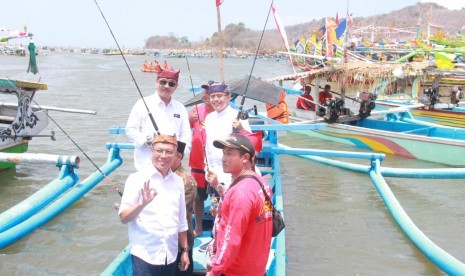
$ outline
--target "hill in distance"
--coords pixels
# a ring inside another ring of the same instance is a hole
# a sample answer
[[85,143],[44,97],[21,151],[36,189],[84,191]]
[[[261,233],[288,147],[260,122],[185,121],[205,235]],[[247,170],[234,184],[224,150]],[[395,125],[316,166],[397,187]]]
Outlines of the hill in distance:
[[[353,30],[371,25],[388,27],[393,28],[407,28],[413,32],[419,23],[420,33],[426,34],[429,14],[431,14],[431,23],[435,25],[444,26],[443,32],[452,36],[456,33],[461,31],[464,26],[465,9],[457,10],[451,10],[433,3],[417,3],[417,4],[384,14],[367,17],[353,17],[354,24],[351,28]],[[237,24],[230,24],[225,27],[222,33],[223,37],[223,50],[242,51],[255,52],[262,32],[248,29],[242,22]],[[169,36],[151,36],[146,40],[145,48],[154,49],[184,49],[189,48],[195,50],[206,50],[210,49],[214,51],[218,50],[218,33],[214,33],[211,37],[202,42],[190,42],[187,37],[177,38],[173,35]],[[324,25],[325,18],[321,19],[286,27],[285,28],[290,44],[303,37],[308,38],[314,30],[318,29]],[[266,30],[260,48],[262,52],[275,52],[284,48],[281,38],[277,29]],[[414,38],[413,34],[410,38]]]

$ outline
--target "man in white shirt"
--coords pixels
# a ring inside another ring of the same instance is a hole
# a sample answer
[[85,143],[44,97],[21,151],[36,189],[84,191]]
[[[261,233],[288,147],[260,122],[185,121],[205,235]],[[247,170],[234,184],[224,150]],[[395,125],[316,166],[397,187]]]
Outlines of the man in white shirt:
[[130,141],[134,143],[134,164],[137,170],[141,170],[145,166],[151,166],[151,156],[150,143],[147,144],[147,139],[152,137],[153,133],[155,133],[155,129],[147,110],[148,107],[155,121],[160,133],[164,133],[172,135],[176,135],[177,140],[184,142],[186,146],[185,154],[188,154],[191,146],[191,130],[187,111],[183,104],[173,99],[172,96],[178,86],[179,70],[165,69],[160,69],[157,76],[156,83],[156,93],[138,100],[134,106],[129,116],[126,126],[126,133]]
[[188,226],[186,216],[185,196],[183,180],[177,175],[173,173],[170,167],[174,160],[174,156],[177,150],[177,142],[175,136],[163,135],[154,136],[152,144],[152,167],[147,167],[132,174],[127,179],[119,211],[120,221],[128,226],[128,231],[134,275],[175,275],[176,267],[176,259],[178,252],[178,240],[181,247],[180,251],[183,252],[179,266],[180,270],[187,270],[189,263],[187,234]]
[[225,83],[214,83],[210,85],[209,91],[210,103],[214,109],[214,111],[208,114],[205,120],[206,138],[206,154],[208,169],[214,171],[217,176],[220,183],[224,183],[227,187],[231,182],[231,174],[223,172],[222,159],[223,153],[221,149],[214,147],[213,142],[216,140],[225,140],[232,134],[244,130],[251,132],[250,126],[247,120],[237,120],[238,111],[230,107],[229,103],[231,99],[231,94],[229,91],[229,86]]

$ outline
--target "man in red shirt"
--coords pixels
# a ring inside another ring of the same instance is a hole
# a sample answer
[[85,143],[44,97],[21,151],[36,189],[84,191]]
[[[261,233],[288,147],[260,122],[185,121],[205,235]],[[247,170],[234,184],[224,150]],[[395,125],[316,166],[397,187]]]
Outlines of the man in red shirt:
[[331,88],[329,84],[326,84],[323,91],[319,92],[319,103],[322,105],[326,105],[326,100],[328,99],[332,99],[332,93],[331,95],[330,90]]
[[[268,195],[272,198],[272,192],[266,181],[252,170],[252,159],[255,153],[254,147],[251,141],[245,136],[236,134],[225,140],[214,140],[214,146],[223,150],[223,169],[225,173],[231,173],[233,181],[223,195],[217,211],[217,222],[215,226],[212,257],[207,264],[207,276],[217,276],[221,275],[236,276],[248,276],[265,275],[267,262],[269,255],[273,228],[272,213],[270,206],[266,200],[259,181],[263,184]],[[210,185],[218,190],[222,194],[222,184],[218,182],[215,174],[209,170],[207,176]]]
[[311,90],[311,86],[308,84],[306,84],[304,88],[304,94],[300,96],[299,97],[296,103],[296,108],[301,109],[314,111],[315,110],[315,106],[313,97],[310,94]]
[[209,84],[214,82],[209,80],[208,84],[201,86],[204,90],[202,99],[204,104],[195,106],[188,114],[190,125],[193,130],[192,137],[192,146],[189,159],[189,166],[191,169],[191,174],[195,179],[197,183],[197,195],[194,204],[195,223],[194,236],[199,236],[203,234],[202,224],[202,220],[204,209],[204,202],[207,198],[207,183],[205,177],[205,150],[204,150],[206,142],[205,120],[206,116],[214,110],[210,103],[209,94]]

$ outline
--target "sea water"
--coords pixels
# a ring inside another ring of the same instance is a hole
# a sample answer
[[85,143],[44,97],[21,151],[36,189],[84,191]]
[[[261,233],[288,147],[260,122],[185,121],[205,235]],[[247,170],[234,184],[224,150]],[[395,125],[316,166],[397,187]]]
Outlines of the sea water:
[[[291,156],[281,155],[281,169],[283,184],[284,215],[286,222],[287,275],[437,275],[443,273],[415,248],[394,222],[368,176],[339,169]],[[127,142],[126,137],[115,137],[108,134],[109,127],[124,126],[132,106],[140,98],[136,83],[144,97],[154,93],[155,74],[140,72],[140,67],[147,56],[126,56],[135,82],[121,56],[111,56],[58,52],[51,52],[37,56],[39,75],[26,74],[28,57],[0,56],[0,76],[46,83],[49,90],[37,91],[34,104],[97,111],[97,116],[49,111],[50,115],[66,133],[65,135],[52,121],[43,134],[56,131],[57,142],[46,138],[34,138],[30,143],[29,152],[80,156],[81,164],[77,171],[81,181],[96,170],[74,143],[80,146],[98,167],[105,163],[108,152],[105,147],[106,142]],[[108,182],[102,181],[69,209],[16,243],[0,251],[0,275],[99,275],[127,244],[127,226],[121,223],[112,205],[121,199]],[[460,260],[465,262],[465,200],[465,184],[463,180],[420,180],[387,178],[387,182],[414,222],[438,245]],[[0,176],[0,211],[6,210],[41,188],[58,175],[58,169],[52,165],[34,164],[19,164],[16,169],[3,172]],[[210,80],[220,80],[219,60],[214,58],[189,58],[190,72],[185,58],[166,58],[170,66],[181,69],[180,84],[173,97],[184,103],[193,96],[187,92],[191,85],[198,86]],[[291,133],[282,133],[279,141],[291,146],[323,149],[357,151],[361,149]],[[252,75],[256,77],[269,78],[293,72],[289,63],[261,59],[256,61]],[[253,59],[225,59],[225,80],[231,80],[251,73]],[[132,152],[123,150],[124,164],[109,177],[123,191],[126,177],[133,172]],[[389,155],[382,165],[394,167],[434,168],[445,166]],[[246,99],[244,109],[251,108],[254,103],[263,111],[263,105]],[[296,97],[288,97],[288,105],[294,105]],[[368,161],[359,160],[355,162],[368,165]]]

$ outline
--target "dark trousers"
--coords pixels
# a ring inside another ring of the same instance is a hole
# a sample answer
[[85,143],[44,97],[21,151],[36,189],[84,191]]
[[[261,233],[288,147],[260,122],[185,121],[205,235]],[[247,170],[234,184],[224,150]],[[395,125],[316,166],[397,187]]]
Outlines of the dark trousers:
[[[185,271],[180,271],[179,267],[180,266],[176,265],[176,276],[189,276],[193,275],[193,249],[191,248],[188,253],[190,264],[187,270]],[[181,257],[182,252],[179,252],[175,263],[178,264],[180,263]]]
[[176,271],[177,263],[178,262],[174,262],[170,264],[160,265],[154,265],[150,264],[139,258],[133,255],[131,255],[132,258],[133,276],[174,276]]

